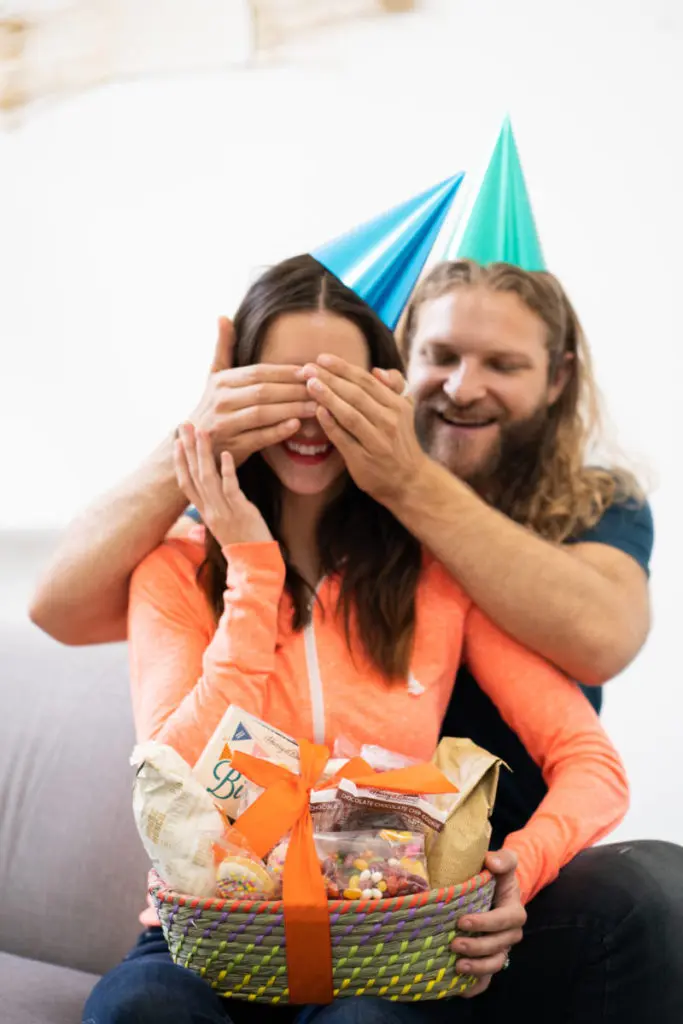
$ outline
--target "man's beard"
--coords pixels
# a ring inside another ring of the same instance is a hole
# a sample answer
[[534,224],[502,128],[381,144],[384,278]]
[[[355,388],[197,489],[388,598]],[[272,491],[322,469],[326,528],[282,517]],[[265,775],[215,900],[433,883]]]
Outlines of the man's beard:
[[[542,466],[542,452],[547,439],[550,418],[546,404],[542,403],[531,416],[522,421],[499,425],[499,434],[496,442],[486,454],[480,464],[467,471],[458,471],[459,449],[465,447],[466,442],[454,441],[450,452],[439,452],[440,460],[445,467],[458,476],[489,502],[499,507],[501,503],[506,506],[535,489]],[[436,414],[433,409],[416,410],[416,431],[422,447],[429,454],[438,454],[432,452]]]

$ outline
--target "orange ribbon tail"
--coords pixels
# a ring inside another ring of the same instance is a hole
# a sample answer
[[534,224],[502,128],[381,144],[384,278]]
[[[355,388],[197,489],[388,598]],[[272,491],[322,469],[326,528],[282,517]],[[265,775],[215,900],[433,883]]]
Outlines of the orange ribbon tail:
[[327,892],[314,842],[312,820],[309,807],[311,789],[335,787],[342,778],[350,778],[361,786],[379,787],[398,793],[457,793],[457,788],[448,781],[440,770],[430,764],[378,773],[359,757],[348,762],[334,778],[322,784],[320,780],[329,757],[328,748],[299,740],[300,774],[296,775],[287,769],[241,752],[233,754],[232,767],[265,790],[262,795],[239,817],[236,826],[259,857],[263,858],[289,832],[290,840],[283,871],[283,896],[290,1003],[326,1004],[333,1000],[332,952]]

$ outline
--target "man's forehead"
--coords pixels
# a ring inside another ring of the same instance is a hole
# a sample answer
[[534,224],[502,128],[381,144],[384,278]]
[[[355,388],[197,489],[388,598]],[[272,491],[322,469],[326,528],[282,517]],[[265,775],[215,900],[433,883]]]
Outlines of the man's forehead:
[[496,292],[481,288],[458,288],[442,296],[424,301],[419,307],[414,338],[418,344],[460,345],[473,344],[505,348],[522,347],[526,349],[533,343],[544,343],[545,328],[543,322],[513,293]]

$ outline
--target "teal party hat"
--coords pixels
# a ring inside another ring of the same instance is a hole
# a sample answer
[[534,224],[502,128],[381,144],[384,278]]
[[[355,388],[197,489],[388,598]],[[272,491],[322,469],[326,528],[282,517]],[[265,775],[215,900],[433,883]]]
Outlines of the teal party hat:
[[371,306],[389,328],[394,330],[432,250],[464,177],[464,173],[459,173],[426,191],[311,252],[312,256]]
[[510,263],[529,271],[546,270],[545,264],[530,201],[510,120],[506,118],[497,140],[494,151],[463,231],[456,231],[446,253],[446,258],[453,259],[469,258],[483,264],[500,261]]

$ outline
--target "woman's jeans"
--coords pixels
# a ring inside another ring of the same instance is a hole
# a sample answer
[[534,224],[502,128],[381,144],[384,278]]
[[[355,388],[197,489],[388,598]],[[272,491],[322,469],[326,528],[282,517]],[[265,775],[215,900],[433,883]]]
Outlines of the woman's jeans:
[[208,984],[189,971],[173,965],[160,928],[144,932],[133,952],[98,983],[85,1006],[83,1024],[289,1024],[418,1024],[422,1022],[498,1024],[503,1020],[524,1020],[525,1024],[640,1024],[652,1020],[659,1024],[683,1024],[683,848],[669,843],[648,841],[600,846],[581,853],[529,905],[523,942],[512,950],[510,968],[496,976],[487,992],[473,998],[404,1004],[363,997],[346,998],[323,1008],[270,1007],[264,1004],[220,999]]

